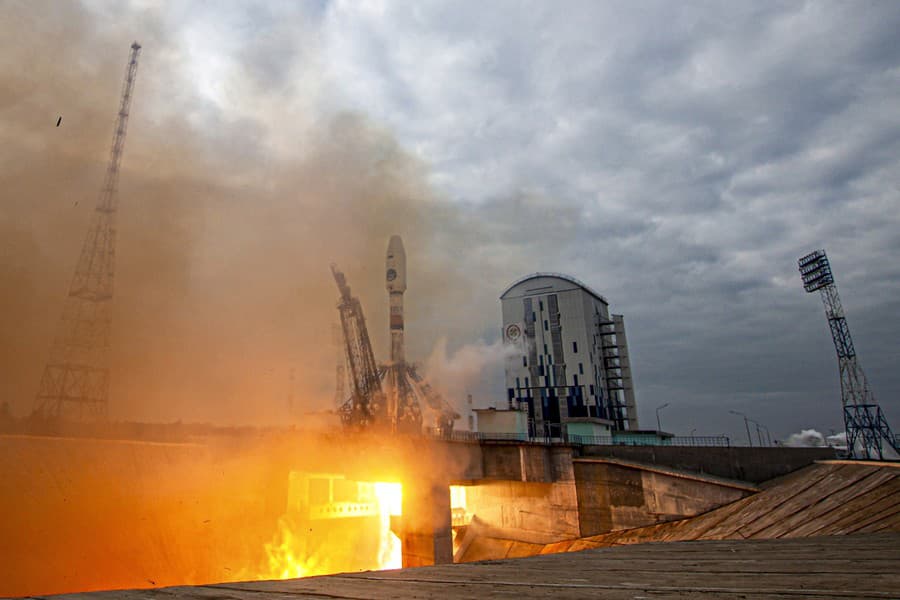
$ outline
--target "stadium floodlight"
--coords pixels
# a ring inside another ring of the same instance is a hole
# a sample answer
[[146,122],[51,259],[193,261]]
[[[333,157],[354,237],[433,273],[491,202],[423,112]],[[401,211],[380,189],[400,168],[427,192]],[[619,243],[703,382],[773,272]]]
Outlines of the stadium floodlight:
[[824,250],[817,250],[799,259],[798,264],[805,291],[811,293],[819,290],[834,283],[834,280],[829,261]]

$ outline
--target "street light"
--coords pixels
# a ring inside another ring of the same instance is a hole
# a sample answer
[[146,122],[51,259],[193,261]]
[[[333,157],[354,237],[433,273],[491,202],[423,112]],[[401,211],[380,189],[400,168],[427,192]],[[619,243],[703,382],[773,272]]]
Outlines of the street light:
[[[771,446],[771,437],[768,428],[764,425],[752,419],[746,419],[750,422],[754,423],[757,433],[758,440],[761,447],[766,445]],[[768,444],[765,444],[763,440],[762,431],[766,431],[766,439],[768,440]]]
[[656,408],[656,413],[658,429],[657,431],[660,432],[662,431],[660,421],[660,411],[665,408],[669,406],[669,403],[665,403]]
[[729,409],[729,413],[739,416],[743,417],[745,424],[748,440],[749,446],[752,447],[752,438],[750,432],[749,425],[748,421],[749,421],[748,417],[743,413]]

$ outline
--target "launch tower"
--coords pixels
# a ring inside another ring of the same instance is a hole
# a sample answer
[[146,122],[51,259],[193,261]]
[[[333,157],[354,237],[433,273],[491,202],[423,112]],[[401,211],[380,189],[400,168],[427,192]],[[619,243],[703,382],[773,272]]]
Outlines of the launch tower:
[[[389,296],[390,313],[389,317],[391,344],[389,362],[375,366],[373,353],[359,300],[352,296],[344,275],[332,265],[332,270],[341,294],[341,300],[338,306],[341,317],[346,374],[351,384],[351,397],[343,402],[340,412],[344,425],[351,428],[381,428],[400,433],[419,433],[423,428],[423,406],[434,415],[434,430],[442,435],[452,432],[455,420],[460,416],[419,374],[415,365],[405,361],[403,295],[406,290],[406,257],[401,237],[395,235],[390,238],[386,256],[386,286]],[[339,364],[337,377],[338,381],[336,393],[340,394],[343,388],[344,371]]]
[[117,187],[133,89],[141,46],[134,41],[127,66],[107,170],[93,218],[78,261],[49,358],[42,375],[36,399],[36,409],[45,416],[82,420],[106,419],[107,415],[110,374],[109,357],[115,259],[116,221],[118,202]]

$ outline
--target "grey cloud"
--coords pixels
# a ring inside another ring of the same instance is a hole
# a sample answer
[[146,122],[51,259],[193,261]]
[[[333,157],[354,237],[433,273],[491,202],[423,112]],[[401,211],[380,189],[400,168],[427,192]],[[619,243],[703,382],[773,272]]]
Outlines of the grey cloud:
[[[260,205],[269,251],[299,254],[305,273],[314,273],[314,259],[288,240],[292,231],[304,231],[300,217],[279,218],[302,193],[332,197],[342,224],[364,234],[341,257],[359,254],[355,275],[373,299],[366,315],[379,315],[376,234],[390,234],[391,211],[408,211],[419,233],[404,233],[412,260],[429,269],[416,275],[430,293],[410,297],[417,355],[426,356],[437,337],[448,337],[448,351],[479,338],[496,339],[501,289],[520,275],[539,270],[565,270],[597,287],[627,319],[643,419],[652,419],[654,406],[671,401],[665,415],[668,429],[739,435],[741,425],[727,409],[749,411],[780,435],[811,427],[826,430],[840,426],[836,366],[819,300],[802,292],[796,272],[796,257],[819,246],[829,250],[863,362],[890,418],[900,425],[896,256],[900,247],[900,54],[900,10],[895,3],[751,3],[746,5],[570,2],[552,8],[543,3],[421,3],[375,7],[338,2],[310,8],[224,5],[219,16],[196,4],[183,20],[175,8],[161,11],[175,41],[191,34],[180,22],[221,22],[221,48],[234,94],[221,104],[182,89],[160,93],[164,72],[141,80],[142,102],[165,124],[183,109],[194,127],[197,160],[222,176],[222,189],[208,190],[238,214],[242,198]],[[336,160],[343,166],[304,189],[304,173]],[[227,234],[229,221],[210,216],[209,230]],[[379,184],[371,206],[361,201],[373,180]],[[207,239],[197,253],[214,254],[215,245]],[[148,164],[167,162],[134,150]],[[368,116],[335,118],[347,109]],[[286,304],[285,290],[277,285],[272,292]],[[0,84],[14,76],[5,68]],[[161,108],[172,93],[171,111]]]

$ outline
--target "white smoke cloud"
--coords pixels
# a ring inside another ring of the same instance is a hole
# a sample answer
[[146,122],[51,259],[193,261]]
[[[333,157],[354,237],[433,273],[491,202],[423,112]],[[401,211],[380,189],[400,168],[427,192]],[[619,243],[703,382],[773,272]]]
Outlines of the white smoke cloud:
[[784,440],[784,445],[790,447],[825,447],[825,437],[821,433],[814,429],[805,429],[798,433],[793,433]]
[[475,406],[480,407],[494,404],[495,399],[492,389],[498,380],[502,382],[504,361],[509,357],[517,354],[517,350],[499,340],[490,344],[482,340],[462,346],[452,353],[448,351],[447,339],[441,336],[436,343],[424,366],[424,373],[430,384],[443,395],[446,400],[458,409],[466,409],[466,394],[472,394]]
[[846,448],[846,432],[826,436],[815,429],[804,429],[797,433],[793,433],[784,440],[784,445],[790,447],[824,447],[828,446],[838,448]]

